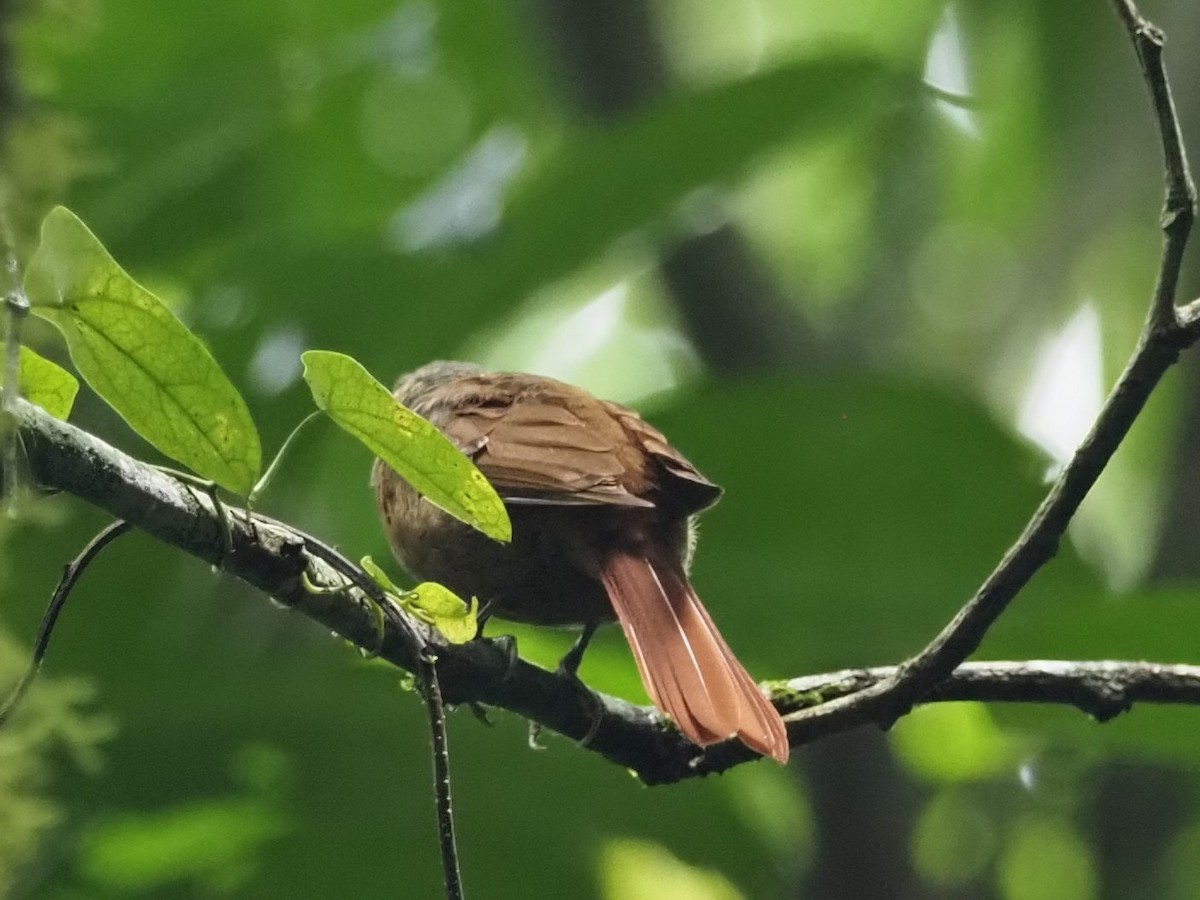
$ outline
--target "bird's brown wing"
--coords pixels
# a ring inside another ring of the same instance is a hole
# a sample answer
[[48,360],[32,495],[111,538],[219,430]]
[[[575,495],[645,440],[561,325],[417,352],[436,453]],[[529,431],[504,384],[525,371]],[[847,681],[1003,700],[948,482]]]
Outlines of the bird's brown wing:
[[722,490],[702,475],[663,435],[631,410],[612,402],[598,400],[581,389],[550,379],[500,373],[461,379],[441,390],[453,393],[454,402],[439,403],[436,396],[431,399],[439,426],[474,462],[509,502],[564,505],[605,504],[652,508],[665,500],[686,513],[694,513],[715,503]]
[[642,451],[648,461],[657,471],[654,479],[659,491],[688,513],[698,512],[716,503],[723,490],[699,472],[695,466],[670,444],[662,433],[641,418],[637,413],[611,401],[603,401],[602,406],[619,422],[626,433]]
[[[507,502],[562,505],[606,504],[639,507],[653,507],[645,465],[635,447],[624,436],[622,426],[600,402],[578,389],[545,379],[544,390],[530,390],[528,375],[520,387],[498,375],[456,382],[458,401],[450,408],[443,407],[437,421],[442,430],[471,458]],[[463,391],[464,383],[473,383],[474,390]]]

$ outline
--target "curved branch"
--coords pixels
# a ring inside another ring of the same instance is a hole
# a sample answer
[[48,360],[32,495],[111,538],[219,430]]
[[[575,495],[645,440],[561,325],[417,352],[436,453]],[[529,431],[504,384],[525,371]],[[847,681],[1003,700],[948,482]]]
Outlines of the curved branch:
[[[575,740],[650,783],[667,783],[723,770],[755,757],[742,744],[728,742],[700,750],[664,723],[656,711],[582,689],[576,681],[511,658],[503,647],[483,640],[452,647],[392,606],[385,606],[382,641],[371,586],[328,545],[285,524],[242,511],[227,524],[217,515],[212,499],[19,399],[11,410],[28,451],[32,473],[44,486],[72,493],[164,541],[225,570],[367,650],[418,674],[424,650],[435,652],[442,691],[448,703],[478,703],[506,709]],[[967,699],[1065,703],[1105,720],[1136,702],[1200,704],[1200,667],[1128,662],[960,663],[976,649],[987,630],[1039,568],[1053,556],[1071,518],[1125,436],[1159,380],[1184,349],[1200,338],[1200,300],[1178,310],[1174,304],[1180,262],[1192,221],[1195,197],[1161,60],[1161,34],[1142,19],[1128,0],[1114,0],[1135,44],[1149,83],[1164,142],[1167,176],[1164,253],[1148,319],[1137,348],[1090,433],[1013,546],[980,589],[926,649],[900,667],[811,676],[779,686],[774,700],[789,715],[789,738],[798,745],[863,724],[889,725],[918,702]],[[305,583],[335,590],[308,591]]]
[[[428,645],[437,656],[440,684],[447,703],[478,703],[508,710],[576,741],[653,785],[719,772],[756,757],[738,742],[698,749],[665,724],[655,710],[581,688],[577,681],[511,658],[505,647],[483,640],[459,646],[446,645],[423,625],[387,606],[381,647],[378,616],[366,594],[343,569],[342,557],[318,539],[266,517],[239,512],[228,520],[234,549],[227,555],[226,535],[208,496],[19,399],[14,410],[35,477],[46,487],[72,493],[161,540],[213,565],[223,560],[224,570],[365,649],[416,675],[422,671],[422,653]],[[1134,662],[1000,662],[962,665],[920,702],[975,700],[1070,704],[1104,721],[1138,702],[1200,704],[1200,666],[1174,666]],[[796,746],[864,724],[884,724],[878,709],[854,700],[891,683],[900,669],[885,667],[807,676],[774,685],[773,696],[781,711],[793,714],[788,733]],[[303,572],[312,583],[340,590],[313,593],[304,588]],[[813,716],[814,712],[849,703],[839,716]]]
[[1128,432],[1163,375],[1199,336],[1193,308],[1176,309],[1175,300],[1183,255],[1193,223],[1196,198],[1166,73],[1162,64],[1163,34],[1139,14],[1131,0],[1113,0],[1114,6],[1133,43],[1150,93],[1162,145],[1166,186],[1165,208],[1160,222],[1164,233],[1162,258],[1145,325],[1133,355],[1088,434],[1018,538],[975,594],[925,648],[905,663],[892,679],[870,686],[859,693],[803,714],[802,718],[830,718],[847,722],[874,720],[887,725],[930,692],[978,648],[988,630],[1038,570],[1054,556],[1072,518]]
[[40,625],[29,667],[6,700],[0,704],[0,727],[8,718],[18,707],[39,671],[58,618],[80,577],[103,550],[113,541],[130,530],[130,525],[121,519],[109,524],[90,540],[84,548],[66,567],[49,603]]
[[[377,586],[362,581],[339,553],[317,538],[267,517],[239,510],[223,524],[209,496],[18,398],[12,412],[28,453],[31,475],[43,487],[73,494],[161,540],[244,581],[365,650],[417,675],[421,672],[423,652],[436,654],[442,694],[448,704],[478,703],[509,710],[576,741],[591,735],[588,748],[652,781],[677,780],[700,751],[663,723],[656,711],[580,689],[578,682],[512,657],[505,646],[482,640],[458,646],[445,644],[435,632],[388,604],[384,606],[383,635],[380,641]],[[306,581],[323,589],[315,592],[305,589]]]

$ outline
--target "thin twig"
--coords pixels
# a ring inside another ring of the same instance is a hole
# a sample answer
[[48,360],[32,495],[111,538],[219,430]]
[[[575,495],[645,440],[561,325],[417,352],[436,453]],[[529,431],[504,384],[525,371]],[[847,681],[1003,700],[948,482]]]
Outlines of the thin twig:
[[[1195,329],[1185,328],[1174,305],[1183,253],[1191,230],[1196,199],[1167,75],[1162,64],[1162,33],[1140,15],[1131,0],[1113,0],[1118,14],[1132,40],[1148,87],[1162,142],[1166,180],[1166,197],[1163,218],[1164,246],[1160,268],[1146,323],[1133,355],[1089,433],[1013,545],[973,597],[958,612],[951,621],[923,650],[904,664],[892,680],[809,712],[808,716],[875,720],[887,726],[937,685],[977,649],[990,627],[1040,568],[1053,557],[1072,518],[1135,421],[1162,376],[1196,338]],[[867,709],[845,709],[862,703]]]
[[1158,129],[1164,164],[1165,198],[1161,226],[1165,234],[1162,260],[1150,314],[1151,320],[1159,327],[1170,327],[1179,324],[1175,307],[1175,295],[1184,251],[1195,215],[1196,194],[1172,94],[1162,59],[1165,37],[1161,30],[1143,17],[1131,0],[1113,0],[1113,4],[1130,38],[1150,95]]
[[36,677],[48,648],[57,620],[79,578],[99,554],[114,540],[132,528],[126,521],[118,520],[103,528],[66,567],[43,616],[29,667],[9,696],[0,707],[0,727],[4,724],[20,703]]
[[8,512],[13,515],[18,500],[19,480],[19,443],[18,434],[11,424],[10,414],[19,390],[20,358],[20,339],[21,327],[27,305],[22,309],[18,302],[18,295],[11,294],[5,297],[5,334],[3,346],[3,358],[0,362],[0,370],[3,374],[3,384],[0,388],[0,463],[3,467],[3,481],[0,485],[0,497],[4,502]]
[[430,653],[422,654],[421,684],[427,708],[431,733],[436,807],[437,811],[439,841],[447,900],[462,900],[463,894],[453,815],[448,745],[444,705],[437,674],[436,657]]
[[[381,606],[390,606],[384,589],[358,565],[354,563],[334,547],[308,534],[297,532],[303,539],[306,550],[323,561],[357,588]],[[282,527],[291,528],[285,524],[265,516],[255,515],[256,519],[267,521]]]
[[0,366],[3,382],[0,392],[0,409],[4,410],[0,425],[0,460],[4,467],[4,480],[0,488],[0,495],[5,498],[10,512],[14,509],[18,499],[19,445],[15,433],[10,433],[9,415],[19,391],[21,331],[23,323],[31,308],[21,283],[20,268],[16,253],[16,239],[11,224],[8,211],[9,192],[6,188],[0,196],[0,247],[2,247],[5,278],[4,297],[4,316],[5,320],[3,356]]
[[3,385],[0,391],[0,404],[6,410],[11,409],[13,401],[19,392],[19,379],[20,369],[19,358],[21,342],[21,327],[25,317],[29,311],[29,305],[22,291],[12,291],[5,296],[6,325],[5,329],[3,371]]
[[325,416],[322,410],[314,410],[296,425],[285,439],[268,467],[250,491],[246,501],[246,506],[249,510],[256,505],[257,500],[270,484],[286,455],[299,435],[309,423]]

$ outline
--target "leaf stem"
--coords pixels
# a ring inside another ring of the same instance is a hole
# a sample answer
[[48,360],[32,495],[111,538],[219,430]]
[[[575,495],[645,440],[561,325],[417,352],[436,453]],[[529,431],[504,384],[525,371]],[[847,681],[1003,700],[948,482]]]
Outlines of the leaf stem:
[[267,469],[250,491],[246,501],[246,510],[252,510],[259,496],[268,486],[286,453],[291,447],[294,441],[305,426],[316,419],[323,417],[322,410],[317,410],[310,413],[294,427],[280,447]]

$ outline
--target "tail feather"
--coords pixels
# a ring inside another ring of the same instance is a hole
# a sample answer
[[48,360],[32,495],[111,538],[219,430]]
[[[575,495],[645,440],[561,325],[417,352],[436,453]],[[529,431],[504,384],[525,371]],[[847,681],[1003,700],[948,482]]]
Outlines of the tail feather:
[[735,736],[756,751],[784,763],[788,759],[789,745],[782,719],[729,648],[682,571],[675,564],[622,551],[609,556],[600,575],[629,642],[650,699],[673,719],[681,731],[701,747]]

